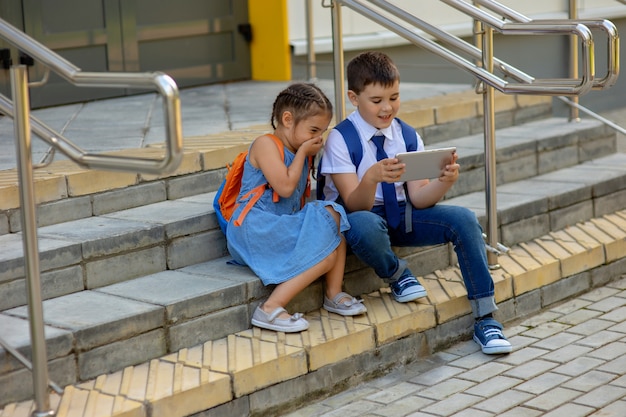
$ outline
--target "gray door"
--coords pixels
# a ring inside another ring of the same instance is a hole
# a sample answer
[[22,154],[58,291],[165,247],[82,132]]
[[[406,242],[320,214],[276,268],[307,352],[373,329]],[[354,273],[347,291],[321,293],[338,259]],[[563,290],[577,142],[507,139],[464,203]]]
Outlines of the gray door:
[[[84,71],[162,71],[172,76],[180,87],[185,87],[250,78],[249,46],[240,28],[248,23],[247,0],[22,0],[23,31],[53,50]],[[138,93],[142,91],[75,87],[52,73],[49,81],[45,86],[31,90],[31,101],[33,108]],[[44,77],[43,68],[35,62],[28,73],[32,82]]]

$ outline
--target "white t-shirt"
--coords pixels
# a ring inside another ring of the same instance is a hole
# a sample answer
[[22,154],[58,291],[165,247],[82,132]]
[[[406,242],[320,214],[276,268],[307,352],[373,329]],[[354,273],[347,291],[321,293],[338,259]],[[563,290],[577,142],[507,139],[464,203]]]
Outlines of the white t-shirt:
[[[402,130],[398,121],[394,120],[389,127],[381,130],[377,129],[366,122],[357,110],[350,114],[348,118],[354,125],[359,135],[363,149],[363,157],[357,170],[351,159],[346,143],[339,130],[332,129],[325,143],[320,173],[327,176],[324,191],[325,199],[334,201],[340,196],[329,174],[348,173],[356,173],[360,181],[368,169],[377,162],[376,155],[376,146],[371,140],[372,136],[381,134],[385,136],[384,149],[388,156],[392,157],[401,152],[406,152],[406,145],[402,134]],[[395,188],[398,201],[406,201],[403,182],[395,182]],[[379,183],[376,190],[374,205],[383,205],[382,189]],[[418,133],[418,151],[424,150],[424,144]]]

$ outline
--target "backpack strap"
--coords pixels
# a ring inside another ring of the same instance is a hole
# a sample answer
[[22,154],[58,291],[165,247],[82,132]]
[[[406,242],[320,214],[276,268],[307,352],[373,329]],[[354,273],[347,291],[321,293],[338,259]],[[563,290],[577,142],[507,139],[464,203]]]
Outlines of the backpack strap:
[[[248,213],[251,209],[262,196],[266,189],[271,188],[268,183],[261,184],[251,190],[240,198],[243,200],[250,198],[242,210],[237,218],[233,221],[235,226],[240,226]],[[274,135],[268,134],[269,137],[273,140],[277,147],[282,161],[284,161],[284,145],[280,139]],[[273,190],[272,202],[276,203],[279,201],[280,197],[277,192]]]
[[[348,119],[343,120],[333,128],[340,132],[345,142],[352,162],[357,169],[362,159],[363,151],[359,135],[353,123]],[[316,192],[318,200],[324,200],[325,198],[323,191],[325,184],[325,175],[321,175],[322,158],[319,159],[317,173],[317,188]]]
[[402,135],[405,142],[406,149],[410,152],[417,151],[418,142],[417,138],[417,134],[416,130],[405,122],[398,118],[394,119],[399,122],[402,130]]
[[[416,151],[418,146],[417,135],[415,129],[400,119],[396,118],[400,125],[402,130],[402,135],[404,139],[407,151]],[[405,233],[412,233],[412,205],[409,200],[405,205]],[[404,185],[405,196],[409,199],[409,195],[407,183],[405,181]]]

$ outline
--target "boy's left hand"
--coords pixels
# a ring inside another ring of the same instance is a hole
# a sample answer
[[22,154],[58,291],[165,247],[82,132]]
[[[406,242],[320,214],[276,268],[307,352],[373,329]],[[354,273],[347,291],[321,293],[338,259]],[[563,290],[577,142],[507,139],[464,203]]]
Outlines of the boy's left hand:
[[442,182],[454,182],[458,179],[460,166],[457,162],[458,158],[456,151],[453,155],[452,161],[448,164],[446,166],[442,174],[438,179]]

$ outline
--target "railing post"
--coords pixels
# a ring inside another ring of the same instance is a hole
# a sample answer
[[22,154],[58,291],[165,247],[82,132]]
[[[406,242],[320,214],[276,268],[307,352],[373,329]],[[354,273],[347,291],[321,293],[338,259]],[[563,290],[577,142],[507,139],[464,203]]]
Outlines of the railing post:
[[[570,57],[570,63],[569,65],[570,71],[569,75],[571,79],[578,79],[579,75],[578,70],[579,61],[578,40],[576,35],[569,35]],[[569,19],[573,20],[578,19],[578,11],[577,0],[569,0]],[[574,106],[570,106],[570,112],[569,121],[580,121],[579,112],[578,108]],[[579,104],[579,96],[577,95],[570,98],[575,104]]]
[[32,350],[32,364],[33,387],[35,402],[35,409],[32,414],[33,417],[55,416],[55,412],[50,409],[50,402],[48,390],[48,371],[43,318],[43,314],[37,233],[31,146],[30,115],[30,107],[28,93],[28,83],[26,66],[20,65],[11,67],[11,80],[12,92],[15,110],[14,121],[18,169],[23,248],[24,252],[26,284],[28,300],[28,312]]
[[[496,178],[496,157],[495,134],[495,88],[485,83],[484,82],[483,96],[484,118],[485,177],[485,190],[487,222],[487,244],[492,248],[498,247],[497,209]],[[494,69],[493,48],[493,29],[487,25],[482,25],[482,36],[483,68],[492,74]],[[487,256],[488,264],[491,269],[495,269],[500,267],[498,263],[497,254],[491,251],[487,251]]]
[[307,44],[307,74],[309,82],[313,82],[317,80],[316,71],[316,60],[314,42],[314,36],[313,13],[314,15],[313,6],[313,0],[306,0],[306,22]]
[[343,47],[342,36],[342,28],[341,5],[339,1],[332,1],[332,25],[333,47],[334,78],[335,96],[335,123],[341,122],[345,117],[346,111],[345,107],[344,72]]

